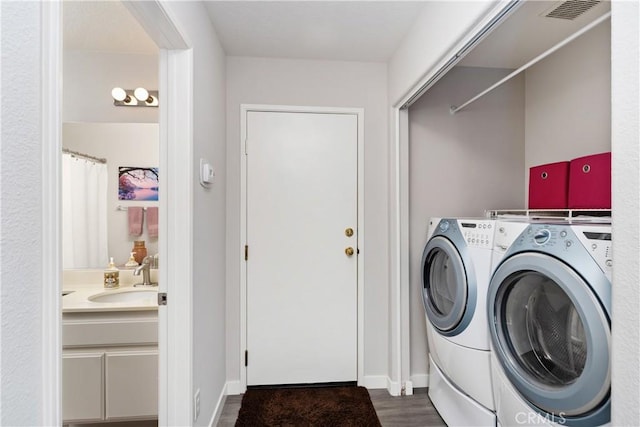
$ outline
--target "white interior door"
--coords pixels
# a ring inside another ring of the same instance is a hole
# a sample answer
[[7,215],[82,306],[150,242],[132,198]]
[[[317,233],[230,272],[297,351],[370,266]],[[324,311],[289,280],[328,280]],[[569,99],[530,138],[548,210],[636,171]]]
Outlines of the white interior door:
[[[357,381],[357,166],[358,116],[354,114],[339,114],[248,111],[247,116],[246,234],[248,247],[247,274],[247,385],[288,384]],[[348,256],[346,248],[352,248],[355,253]],[[349,228],[353,230],[353,235],[347,236]]]

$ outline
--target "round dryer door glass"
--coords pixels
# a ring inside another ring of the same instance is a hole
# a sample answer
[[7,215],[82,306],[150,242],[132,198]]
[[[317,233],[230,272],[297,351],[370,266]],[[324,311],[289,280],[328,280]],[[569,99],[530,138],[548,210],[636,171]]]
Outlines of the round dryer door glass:
[[570,385],[578,379],[584,370],[588,349],[584,325],[569,296],[551,279],[537,272],[521,272],[514,275],[507,281],[510,285],[503,302],[504,336],[516,360],[525,371],[542,384],[553,387]]
[[441,237],[434,237],[428,243],[423,254],[423,300],[427,316],[432,324],[442,333],[458,334],[465,326],[462,321],[467,309],[467,300],[468,296],[467,281],[463,261],[455,247],[448,239]]
[[458,285],[454,266],[452,264],[452,260],[446,252],[439,249],[434,249],[430,255],[429,261],[426,265],[429,286],[428,289],[429,298],[435,311],[442,316],[446,316],[450,314],[454,306],[457,297]]

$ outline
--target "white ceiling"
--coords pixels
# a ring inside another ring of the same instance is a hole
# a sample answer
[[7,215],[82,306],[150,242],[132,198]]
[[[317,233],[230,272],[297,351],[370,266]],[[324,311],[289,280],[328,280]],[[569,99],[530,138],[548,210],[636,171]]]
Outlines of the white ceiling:
[[[386,62],[390,57],[408,31],[427,1],[404,0],[384,1],[237,1],[208,1],[204,2],[226,53],[231,56],[248,56],[337,60],[373,61]],[[71,50],[99,51],[150,54],[157,53],[156,46],[119,0],[103,1],[65,1],[63,8],[64,32],[64,48]]]
[[226,53],[231,56],[247,56],[387,62],[427,2],[423,1],[397,1],[207,1],[206,6]]
[[[226,53],[231,56],[245,56],[387,62],[422,10],[429,7],[430,0],[420,1],[325,1],[321,0],[259,1],[234,0],[230,1],[206,1],[205,5]],[[526,2],[513,13],[505,23],[488,36],[479,46],[463,59],[459,65],[505,68],[516,68],[573,33],[586,24],[610,9],[610,1],[605,1],[573,21],[542,17],[545,13],[562,1],[535,0]],[[157,47],[119,0],[93,1],[64,1],[64,49],[147,54],[157,54]]]

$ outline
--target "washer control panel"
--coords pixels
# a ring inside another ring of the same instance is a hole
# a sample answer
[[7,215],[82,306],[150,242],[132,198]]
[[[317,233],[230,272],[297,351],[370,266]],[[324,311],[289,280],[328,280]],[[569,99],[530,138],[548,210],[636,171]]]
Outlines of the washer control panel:
[[533,239],[535,243],[539,245],[543,245],[547,243],[551,238],[551,232],[547,229],[541,229],[534,234]]
[[515,243],[517,247],[534,249],[539,248],[551,251],[563,259],[577,248],[583,247],[594,260],[610,280],[613,264],[611,233],[611,227],[602,225],[568,225],[564,226],[537,224],[528,227],[519,237]]
[[517,245],[525,245],[531,247],[555,247],[566,234],[566,231],[563,237],[560,235],[561,231],[557,226],[537,225],[531,225],[520,235],[516,242]]
[[613,265],[612,242],[612,238],[611,227],[599,227],[575,226],[573,230],[580,242],[590,254],[609,278],[612,272]]

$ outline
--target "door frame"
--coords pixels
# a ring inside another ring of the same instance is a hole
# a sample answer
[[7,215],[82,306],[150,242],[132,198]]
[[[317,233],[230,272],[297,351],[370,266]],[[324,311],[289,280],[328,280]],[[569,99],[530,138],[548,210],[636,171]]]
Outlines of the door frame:
[[[181,28],[176,17],[164,6],[164,0],[143,1],[123,0],[124,4],[143,27],[159,48],[159,90],[164,94],[159,116],[160,138],[160,166],[166,177],[164,197],[159,201],[160,223],[159,251],[163,253],[163,266],[159,272],[160,284],[159,291],[166,291],[170,296],[171,311],[161,306],[158,311],[159,332],[159,358],[158,425],[189,425],[192,421],[192,312],[192,273],[191,254],[193,245],[192,214],[193,80],[193,54],[190,42]],[[60,240],[61,216],[60,190],[62,134],[62,2],[44,2],[42,6],[41,72],[42,114],[42,222],[43,228],[42,273],[42,421],[43,425],[59,425],[62,421],[62,322],[61,309],[62,269]]]
[[357,223],[357,248],[359,252],[357,259],[357,378],[358,386],[362,383],[364,376],[364,257],[366,253],[364,234],[364,109],[356,108],[294,106],[241,104],[240,135],[240,169],[241,206],[239,256],[241,260],[240,273],[240,347],[239,351],[240,365],[240,393],[244,393],[247,388],[247,369],[244,362],[244,355],[247,348],[247,265],[244,259],[244,247],[246,243],[247,208],[247,182],[246,178],[247,166],[247,158],[245,154],[245,146],[247,135],[247,113],[252,112],[278,112],[301,113],[338,114],[352,114],[357,116]]
[[392,103],[390,114],[389,187],[390,202],[389,215],[389,229],[390,311],[389,321],[390,325],[390,394],[396,396],[403,394],[413,394],[413,387],[428,387],[428,376],[411,376],[411,333],[410,316],[411,294],[410,269],[409,187],[409,107],[416,101],[465,56],[468,52],[501,23],[525,0],[505,0],[498,2],[472,27],[465,31],[463,37],[447,50],[445,55],[422,74],[417,82],[412,85]]

